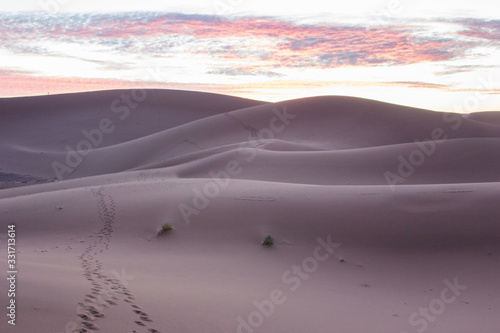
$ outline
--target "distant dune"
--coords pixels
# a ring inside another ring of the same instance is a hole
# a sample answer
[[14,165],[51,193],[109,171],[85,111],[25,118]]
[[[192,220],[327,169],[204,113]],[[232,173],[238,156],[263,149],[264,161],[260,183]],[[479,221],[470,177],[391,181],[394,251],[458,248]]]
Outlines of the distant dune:
[[[0,99],[0,241],[7,241],[8,225],[16,224],[17,260],[16,326],[0,321],[1,332],[284,332],[408,332],[494,333],[500,304],[500,229],[498,204],[500,197],[500,112],[482,112],[465,115],[424,110],[351,97],[325,96],[270,103],[208,93],[167,90],[121,90],[32,97]],[[259,245],[268,234],[276,239],[270,249]],[[158,229],[167,222],[174,229],[157,236]],[[2,268],[7,265],[7,256],[1,256]],[[9,287],[4,279],[1,289]]]

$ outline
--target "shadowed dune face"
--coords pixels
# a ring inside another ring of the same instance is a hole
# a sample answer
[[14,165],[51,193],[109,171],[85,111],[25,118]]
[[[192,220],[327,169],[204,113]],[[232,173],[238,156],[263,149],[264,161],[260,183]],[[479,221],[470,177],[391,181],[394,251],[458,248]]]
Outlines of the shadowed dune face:
[[[2,157],[2,171],[15,170],[14,172],[39,176],[49,179],[58,178],[51,164],[57,162],[67,165],[79,165],[80,160],[78,155],[83,156],[90,152],[94,153],[103,148],[115,146],[138,139],[207,117],[221,113],[262,104],[262,102],[214,94],[184,91],[154,90],[118,90],[86,93],[19,98],[10,98],[0,99],[0,140]],[[65,160],[68,155],[76,156],[74,164]],[[138,152],[128,151],[127,155],[134,155]],[[59,179],[68,178],[68,173]],[[79,154],[73,153],[80,150]]]
[[[465,332],[492,333],[500,303],[498,264],[500,257],[500,216],[496,205],[500,197],[500,112],[463,115],[435,112],[349,97],[326,96],[271,103],[188,91],[124,90],[0,100],[0,181],[5,189],[0,190],[0,241],[6,240],[7,225],[16,224],[22,270],[19,274],[19,331],[26,332],[100,331],[107,332],[368,332]],[[269,235],[275,240],[271,247],[260,246]],[[430,321],[420,310],[429,308],[433,316]],[[168,232],[157,232],[166,225]]]
[[[61,146],[64,150],[64,144],[69,142],[83,130],[89,131],[99,127],[99,122],[104,118],[109,118],[120,129],[113,135],[107,135],[97,148],[124,142],[145,136],[183,124],[216,114],[258,105],[266,103],[262,102],[215,94],[185,91],[151,90],[119,90],[57,95],[17,98],[6,98],[0,99],[0,114],[2,121],[1,142],[12,142],[34,148],[42,148],[46,146],[50,148]],[[41,134],[33,141],[29,134],[34,131]]]
[[70,179],[122,172],[127,170],[168,169],[183,178],[208,178],[208,171],[223,170],[228,162],[233,160],[245,167],[235,178],[242,179],[328,185],[358,185],[460,183],[499,181],[495,170],[500,158],[500,129],[494,113],[465,115],[434,112],[348,97],[315,97],[270,104],[225,96],[192,92],[148,90],[132,90],[0,100],[2,168],[2,172],[14,172],[51,179]]

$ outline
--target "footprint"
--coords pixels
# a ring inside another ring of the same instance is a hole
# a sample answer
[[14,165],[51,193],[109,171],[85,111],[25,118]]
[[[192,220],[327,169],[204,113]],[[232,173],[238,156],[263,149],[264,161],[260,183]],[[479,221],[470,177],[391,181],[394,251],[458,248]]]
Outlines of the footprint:
[[84,314],[78,314],[79,317],[86,321],[90,321],[94,320],[94,319]]
[[104,317],[104,314],[99,311],[93,307],[90,307],[90,308],[86,310],[95,317],[101,318]]
[[99,330],[100,328],[96,325],[90,322],[84,321],[83,320],[82,325],[87,329],[95,330]]

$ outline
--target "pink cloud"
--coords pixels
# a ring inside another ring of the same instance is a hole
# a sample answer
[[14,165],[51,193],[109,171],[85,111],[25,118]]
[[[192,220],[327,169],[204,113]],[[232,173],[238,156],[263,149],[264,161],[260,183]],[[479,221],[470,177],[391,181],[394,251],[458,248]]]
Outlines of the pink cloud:
[[[215,58],[238,61],[243,59],[248,60],[263,61],[262,65],[293,68],[298,67],[324,68],[343,66],[366,66],[410,64],[422,62],[434,62],[450,60],[463,56],[465,51],[475,45],[449,36],[438,36],[431,38],[416,37],[414,28],[410,26],[379,26],[370,28],[329,24],[299,24],[281,19],[265,17],[245,17],[229,19],[206,15],[137,13],[130,14],[87,15],[67,20],[61,18],[48,22],[42,20],[24,21],[13,26],[5,23],[0,16],[0,30],[5,30],[6,46],[24,41],[49,39],[72,43],[84,42],[100,44],[119,51],[128,48],[126,52],[169,52],[169,47],[164,45],[176,36],[194,37],[184,45],[190,52],[207,54]],[[491,31],[480,25],[460,33],[499,39],[497,30]],[[142,45],[136,49],[131,48],[136,44]]]
[[250,39],[260,45],[259,40],[276,45],[267,50],[259,50],[266,56],[259,56],[259,52],[252,52],[252,49],[229,44],[224,48],[212,48],[199,52],[236,60],[243,58],[261,58],[282,67],[326,67],[350,65],[365,66],[373,66],[381,64],[408,64],[429,61],[440,61],[449,60],[462,55],[467,46],[455,40],[440,38],[416,39],[411,27],[404,26],[394,27],[379,27],[367,29],[353,26],[321,25],[303,25],[271,18],[239,18],[231,20],[214,18],[209,16],[166,15],[152,19],[146,23],[127,20],[104,25],[90,26],[88,31],[78,33],[82,36],[99,36],[99,38],[118,38],[125,39],[144,35],[145,39],[171,35],[189,35],[201,40],[209,40]]

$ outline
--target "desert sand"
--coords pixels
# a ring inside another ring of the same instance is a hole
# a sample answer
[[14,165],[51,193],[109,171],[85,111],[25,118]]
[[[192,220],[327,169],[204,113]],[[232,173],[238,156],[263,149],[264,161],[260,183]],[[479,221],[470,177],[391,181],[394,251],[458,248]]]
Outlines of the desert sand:
[[[8,227],[15,224],[15,297],[7,296],[12,280],[2,279],[0,286],[3,310],[0,332],[44,333],[77,332],[259,332],[482,333],[498,332],[500,301],[500,172],[500,112],[483,112],[464,115],[424,110],[351,97],[326,96],[271,103],[200,92],[165,90],[124,90],[0,99],[0,239],[4,253],[0,258],[2,270],[8,278]],[[8,317],[10,300],[15,299],[15,318]],[[269,234],[275,239],[271,247],[260,245]],[[164,223],[174,228],[157,235]]]

